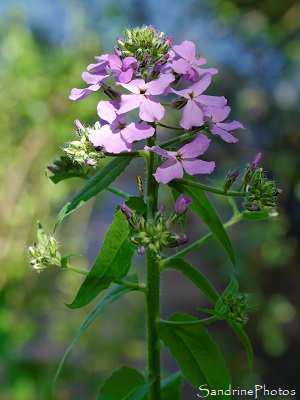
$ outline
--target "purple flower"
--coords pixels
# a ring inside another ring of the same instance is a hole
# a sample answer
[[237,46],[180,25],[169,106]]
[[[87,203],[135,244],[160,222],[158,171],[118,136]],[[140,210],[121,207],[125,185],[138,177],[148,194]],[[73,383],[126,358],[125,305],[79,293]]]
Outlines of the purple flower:
[[125,95],[121,95],[121,104],[118,113],[123,114],[136,108],[140,108],[139,115],[142,120],[149,122],[157,121],[162,119],[165,111],[163,106],[158,101],[155,96],[162,94],[172,81],[175,79],[172,74],[165,74],[167,75],[162,75],[156,80],[151,81],[147,83],[142,79],[136,79],[127,84],[119,83],[125,88],[129,90],[133,94]]
[[239,140],[228,132],[233,131],[237,129],[245,129],[241,123],[237,121],[233,121],[228,123],[224,122],[228,117],[231,110],[229,106],[226,106],[222,108],[216,107],[204,107],[203,109],[205,122],[208,122],[212,134],[218,135],[225,141],[229,143],[234,143]]
[[179,216],[186,212],[186,211],[192,202],[192,200],[187,196],[183,194],[181,194],[177,199],[175,203],[175,211],[178,216]]
[[165,184],[176,178],[182,178],[185,170],[189,175],[202,174],[208,174],[212,172],[215,166],[215,162],[206,162],[195,158],[203,154],[208,148],[210,141],[205,135],[199,134],[195,140],[185,145],[177,151],[167,151],[156,146],[150,148],[146,145],[145,149],[154,152],[168,159],[159,167],[154,175],[157,182],[160,182]]
[[173,59],[172,66],[174,71],[179,74],[184,74],[183,78],[194,82],[198,80],[199,76],[205,73],[213,75],[219,72],[215,68],[203,69],[197,68],[201,65],[206,64],[206,60],[201,57],[196,57],[196,48],[194,43],[189,41],[184,41],[179,45],[173,46],[173,50],[181,57],[175,56]]
[[83,72],[82,74],[82,78],[86,83],[90,85],[88,88],[81,89],[73,88],[69,97],[72,100],[81,100],[88,96],[88,95],[94,91],[97,91],[102,86],[103,82],[107,80],[109,77],[104,67],[104,69],[100,70],[96,72]]
[[188,130],[196,126],[202,126],[204,123],[204,115],[202,110],[203,106],[224,107],[227,101],[223,96],[219,97],[206,95],[201,95],[207,88],[210,85],[212,76],[210,74],[206,74],[200,81],[186,89],[180,91],[176,91],[172,89],[173,92],[183,97],[188,100],[184,107],[180,124],[184,129]]
[[133,57],[127,57],[123,60],[118,57],[117,55],[113,54],[108,56],[109,68],[112,72],[112,76],[117,76],[120,83],[127,83],[131,81],[133,74],[133,70],[130,65],[136,64],[137,66],[137,60]]
[[117,114],[118,110],[118,103],[114,101],[100,101],[97,108],[99,117],[101,118],[101,122],[105,122],[97,129],[88,129],[89,135],[89,139],[93,144],[95,146],[102,146],[109,152],[116,153],[116,154],[122,151],[130,151],[132,147],[132,143],[152,136],[155,131],[153,127],[148,125],[131,122],[125,122],[125,114]]

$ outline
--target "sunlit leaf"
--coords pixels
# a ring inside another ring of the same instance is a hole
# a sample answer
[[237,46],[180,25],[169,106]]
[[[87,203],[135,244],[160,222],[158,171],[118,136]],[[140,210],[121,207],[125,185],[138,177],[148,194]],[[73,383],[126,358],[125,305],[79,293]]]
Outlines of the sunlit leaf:
[[130,231],[129,225],[126,218],[119,209],[114,215],[114,219],[105,236],[102,247],[92,268],[86,277],[79,290],[74,300],[68,307],[73,308],[83,307],[93,300],[99,293],[108,288],[111,283],[116,279],[122,279],[128,272],[134,252],[134,250],[129,239]]
[[112,161],[99,171],[91,178],[87,182],[82,188],[62,209],[59,213],[56,219],[54,230],[55,231],[57,227],[64,218],[71,213],[84,204],[90,199],[95,196],[110,185],[124,170],[128,166],[132,159],[131,157],[115,157]]

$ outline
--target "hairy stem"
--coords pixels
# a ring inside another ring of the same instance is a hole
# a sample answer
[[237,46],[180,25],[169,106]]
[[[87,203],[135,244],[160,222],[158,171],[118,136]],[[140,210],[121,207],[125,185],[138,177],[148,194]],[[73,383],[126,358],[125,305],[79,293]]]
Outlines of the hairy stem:
[[[148,362],[148,379],[153,382],[150,389],[150,400],[161,400],[160,381],[160,354],[158,330],[158,324],[160,315],[159,302],[159,295],[160,277],[158,261],[148,248],[146,253],[147,271],[146,311],[147,327]],[[157,155],[154,153],[149,153],[147,159],[147,177],[146,190],[147,212],[147,221],[151,220],[157,209],[158,185],[153,176],[153,174],[157,167]],[[147,140],[147,144],[149,147],[154,145],[155,141],[155,136]]]
[[196,182],[191,181],[184,179],[175,179],[172,181],[177,182],[183,184],[187,186],[191,186],[197,188],[214,193],[226,196],[240,197],[244,197],[245,193],[244,192],[232,191],[225,191],[221,189],[219,189],[206,185]]

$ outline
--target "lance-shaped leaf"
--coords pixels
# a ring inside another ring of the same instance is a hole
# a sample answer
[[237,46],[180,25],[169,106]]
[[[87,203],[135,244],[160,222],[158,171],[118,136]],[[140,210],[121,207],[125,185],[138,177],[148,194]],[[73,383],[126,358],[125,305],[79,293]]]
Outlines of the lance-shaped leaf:
[[224,248],[228,255],[234,267],[235,265],[235,259],[234,254],[231,243],[222,223],[219,218],[214,208],[205,193],[202,189],[186,185],[176,180],[177,181],[172,181],[168,184],[179,193],[183,193],[189,197],[192,201],[191,208],[201,219],[208,227]]
[[67,307],[74,308],[79,308],[85,306],[90,302],[100,293],[109,287],[109,286],[114,280],[123,278],[127,273],[130,267],[134,251],[129,239],[130,231],[129,224],[120,209],[114,215],[114,219],[105,236],[102,247],[92,268],[86,277],[79,290],[74,301]]
[[104,383],[100,389],[99,393],[98,400],[142,400],[149,389],[150,383],[146,383],[144,376],[135,369],[124,366],[118,370],[112,373],[112,374]]
[[59,213],[56,219],[54,230],[55,231],[60,222],[68,215],[74,211],[79,207],[87,202],[91,198],[95,196],[110,185],[124,170],[128,166],[132,159],[132,157],[116,157],[107,165],[99,171],[91,178],[88,181],[82,188],[62,209]]
[[[216,343],[212,340],[204,327],[199,324],[189,323],[198,320],[188,315],[176,313],[167,322],[160,322],[158,326],[160,338],[169,349],[179,365],[183,374],[190,383],[196,387],[207,384],[209,389],[222,388],[228,388],[231,379],[223,358]],[[214,399],[224,399],[224,396],[217,396]]]
[[181,394],[182,376],[181,372],[178,371],[172,375],[162,380],[161,384],[162,394],[162,400],[181,400]]
[[196,287],[200,289],[203,294],[214,304],[216,303],[219,298],[219,294],[218,293],[203,274],[193,266],[189,263],[183,259],[178,257],[178,258],[171,259],[165,263],[163,261],[162,264],[163,265],[162,269],[174,269],[179,271],[188,278],[191,282],[195,284]]
[[[55,385],[55,383],[58,378],[60,373],[70,354],[77,342],[95,318],[107,307],[112,303],[130,291],[137,290],[133,287],[128,287],[116,284],[112,287],[92,310],[76,334],[70,345],[64,355],[61,361],[54,378],[53,385]],[[136,275],[131,275],[123,279],[124,282],[136,283],[138,286],[138,280]]]

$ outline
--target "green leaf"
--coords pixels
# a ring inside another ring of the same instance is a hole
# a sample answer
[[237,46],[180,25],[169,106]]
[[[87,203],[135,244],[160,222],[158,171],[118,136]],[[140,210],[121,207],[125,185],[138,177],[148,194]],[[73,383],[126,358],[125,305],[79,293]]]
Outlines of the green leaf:
[[[100,389],[99,393],[98,400],[127,400],[130,395],[137,389],[145,385],[146,383],[144,376],[139,372],[135,369],[124,366],[118,370],[113,373],[104,383]],[[132,397],[136,400],[142,400],[145,394],[145,393],[140,397]]]
[[74,301],[67,307],[74,308],[79,308],[85,306],[90,302],[100,293],[109,287],[109,286],[114,280],[123,278],[128,272],[134,252],[134,250],[129,240],[129,237],[131,232],[127,221],[120,209],[114,214],[114,219],[105,236],[104,241],[97,258],[92,268],[86,277],[79,290]]
[[170,260],[165,264],[163,264],[163,270],[168,268],[173,269],[180,271],[184,275],[199,288],[204,295],[214,304],[216,303],[219,298],[219,294],[218,293],[209,282],[205,276],[193,266],[189,263],[181,258],[175,258]]
[[254,359],[254,355],[252,346],[250,340],[248,336],[241,325],[236,322],[228,320],[227,319],[228,324],[229,324],[244,346],[247,353],[249,369],[251,370],[253,369]]
[[190,197],[192,201],[191,208],[201,219],[208,227],[224,248],[228,255],[234,267],[235,267],[235,259],[234,254],[231,243],[222,223],[219,218],[214,208],[207,197],[204,191],[201,189],[185,185],[181,183],[172,181],[168,184],[173,188],[179,193],[183,193],[189,197]]
[[81,255],[74,253],[69,253],[71,252],[67,253],[61,258],[61,267],[62,269],[67,267],[68,261],[68,259],[74,256],[79,256]]
[[231,281],[221,295],[216,304],[216,305],[215,309],[220,311],[224,306],[223,301],[221,301],[225,298],[230,294],[235,295],[237,295],[239,286],[238,282],[235,277],[231,275]]
[[127,202],[126,200],[126,204],[133,212],[133,213],[138,215],[141,216],[146,213],[146,204],[142,198],[140,197],[130,197],[130,198]]
[[85,179],[86,181],[87,177],[86,174],[84,172],[80,173],[70,172],[62,172],[60,173],[56,173],[56,174],[49,177],[50,180],[55,184],[59,183],[61,181],[72,178],[76,177]]
[[244,211],[241,215],[242,219],[254,221],[257,221],[269,219],[277,215],[278,214],[273,214],[266,211]]
[[[164,343],[170,350],[173,356],[177,361],[181,369],[183,374],[190,383],[196,387],[207,384],[210,389],[221,388],[228,388],[231,379],[229,373],[218,347],[208,334],[206,330],[203,326],[196,324],[187,325],[175,324],[168,324],[168,322],[159,322],[158,327],[160,337]],[[176,313],[168,320],[180,322],[197,321],[197,319],[185,314]],[[216,396],[215,399],[223,399],[225,396]]]
[[[62,359],[56,372],[53,384],[54,385],[60,374],[62,368],[66,362],[70,354],[77,342],[95,318],[107,307],[112,303],[129,292],[135,290],[134,288],[131,288],[120,285],[114,285],[105,295],[101,300],[92,310],[78,331],[77,331],[76,335],[69,346]],[[125,277],[123,280],[125,282],[138,283],[137,274]]]
[[91,178],[88,181],[82,188],[62,209],[59,213],[56,219],[54,230],[55,231],[57,227],[64,218],[68,215],[74,211],[86,202],[91,198],[95,196],[110,185],[124,170],[128,166],[132,159],[132,157],[116,157],[107,165],[99,171]]
[[162,396],[162,400],[181,400],[181,391],[182,379],[182,375],[180,371],[179,371],[161,381]]

